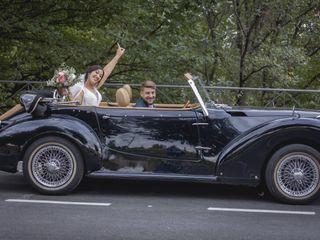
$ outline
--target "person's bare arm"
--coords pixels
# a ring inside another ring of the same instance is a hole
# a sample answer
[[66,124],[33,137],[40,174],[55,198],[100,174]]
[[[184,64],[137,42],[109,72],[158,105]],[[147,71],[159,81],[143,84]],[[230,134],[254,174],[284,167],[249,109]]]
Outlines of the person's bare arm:
[[106,65],[104,66],[103,71],[104,69],[104,74],[97,87],[99,89],[105,82],[112,72],[118,61],[124,53],[125,51],[124,47],[123,49],[118,43],[118,48],[116,54],[112,60]]

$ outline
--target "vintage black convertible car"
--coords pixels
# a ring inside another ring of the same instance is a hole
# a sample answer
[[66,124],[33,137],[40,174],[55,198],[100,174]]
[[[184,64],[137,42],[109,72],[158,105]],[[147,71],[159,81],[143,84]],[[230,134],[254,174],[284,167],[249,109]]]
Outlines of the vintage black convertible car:
[[281,110],[272,109],[266,110],[236,108],[203,101],[190,74],[186,74],[189,83],[198,100],[198,104],[159,104],[154,108],[135,108],[122,103],[115,104],[103,103],[98,107],[80,106],[71,102],[62,102],[42,97],[36,94],[27,93],[21,96],[21,103],[1,116],[0,141],[0,171],[16,172],[21,160],[24,176],[33,187],[44,194],[63,194],[71,191],[77,187],[84,176],[100,176],[112,178],[119,178],[185,181],[254,186],[266,185],[271,194],[277,199],[283,202],[297,204],[305,204],[317,198],[320,193],[320,113],[309,111]]

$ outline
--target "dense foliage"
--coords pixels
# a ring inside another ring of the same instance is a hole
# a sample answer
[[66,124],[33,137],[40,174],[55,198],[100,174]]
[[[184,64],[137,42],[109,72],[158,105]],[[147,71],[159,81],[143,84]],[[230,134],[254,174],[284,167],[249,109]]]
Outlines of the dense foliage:
[[[53,76],[54,70],[63,63],[76,68],[78,72],[83,72],[89,65],[96,64],[102,65],[112,58],[118,41],[127,51],[110,77],[109,81],[123,83],[139,83],[149,78],[160,84],[186,84],[182,74],[188,71],[202,78],[206,85],[216,86],[318,89],[320,76],[320,10],[318,1],[308,0],[183,0],[127,0],[123,1],[101,0],[84,1],[40,0],[3,0],[0,4],[2,11],[0,17],[0,80],[10,80],[45,81]],[[240,105],[253,104],[267,104],[272,98],[267,92],[252,94],[241,91],[232,92],[215,92],[214,97],[227,102]],[[25,87],[20,84],[6,84],[0,83],[0,99],[3,104],[10,105],[11,97],[17,90]],[[182,101],[188,100],[190,93],[184,89],[171,89],[167,91],[161,89],[158,101],[165,101],[169,98],[181,96]],[[293,96],[295,99],[304,102],[304,106],[315,107],[318,103],[318,97],[306,95]],[[271,102],[276,104],[281,97]],[[286,100],[292,101],[292,95]]]

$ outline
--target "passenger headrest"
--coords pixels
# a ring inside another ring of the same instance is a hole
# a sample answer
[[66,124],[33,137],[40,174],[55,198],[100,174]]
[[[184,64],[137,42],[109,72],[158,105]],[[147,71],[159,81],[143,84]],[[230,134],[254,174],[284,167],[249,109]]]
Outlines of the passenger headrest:
[[119,107],[125,107],[129,105],[130,103],[130,99],[129,94],[127,90],[123,88],[119,88],[116,92],[116,101]]
[[131,102],[132,96],[132,90],[130,86],[131,85],[126,84],[122,86],[124,87],[121,88],[123,88],[128,92],[130,100]]

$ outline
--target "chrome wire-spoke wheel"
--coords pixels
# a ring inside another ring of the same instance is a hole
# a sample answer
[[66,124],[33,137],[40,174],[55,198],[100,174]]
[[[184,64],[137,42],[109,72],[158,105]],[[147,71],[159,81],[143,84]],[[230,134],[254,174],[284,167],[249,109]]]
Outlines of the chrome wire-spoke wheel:
[[46,145],[40,147],[33,157],[31,165],[32,171],[35,178],[39,183],[45,186],[50,187],[56,188],[61,186],[65,184],[70,180],[73,173],[74,165],[74,156],[65,148],[61,146],[57,145]]
[[25,176],[28,181],[34,188],[42,193],[49,194],[62,194],[70,192],[77,187],[83,178],[84,170],[84,166],[82,156],[77,146],[65,138],[56,136],[47,136],[39,139],[32,143],[26,150],[23,162],[23,171]]
[[280,201],[282,202],[294,204],[304,204],[309,203],[316,199],[320,194],[320,153],[316,149],[304,144],[291,144],[281,148],[274,153],[267,164],[265,182],[271,194]]
[[292,197],[303,197],[307,196],[314,191],[317,187],[319,183],[319,169],[312,157],[306,154],[298,153],[294,153],[284,157],[279,163],[275,172],[276,176],[276,180],[281,190],[286,194]]

